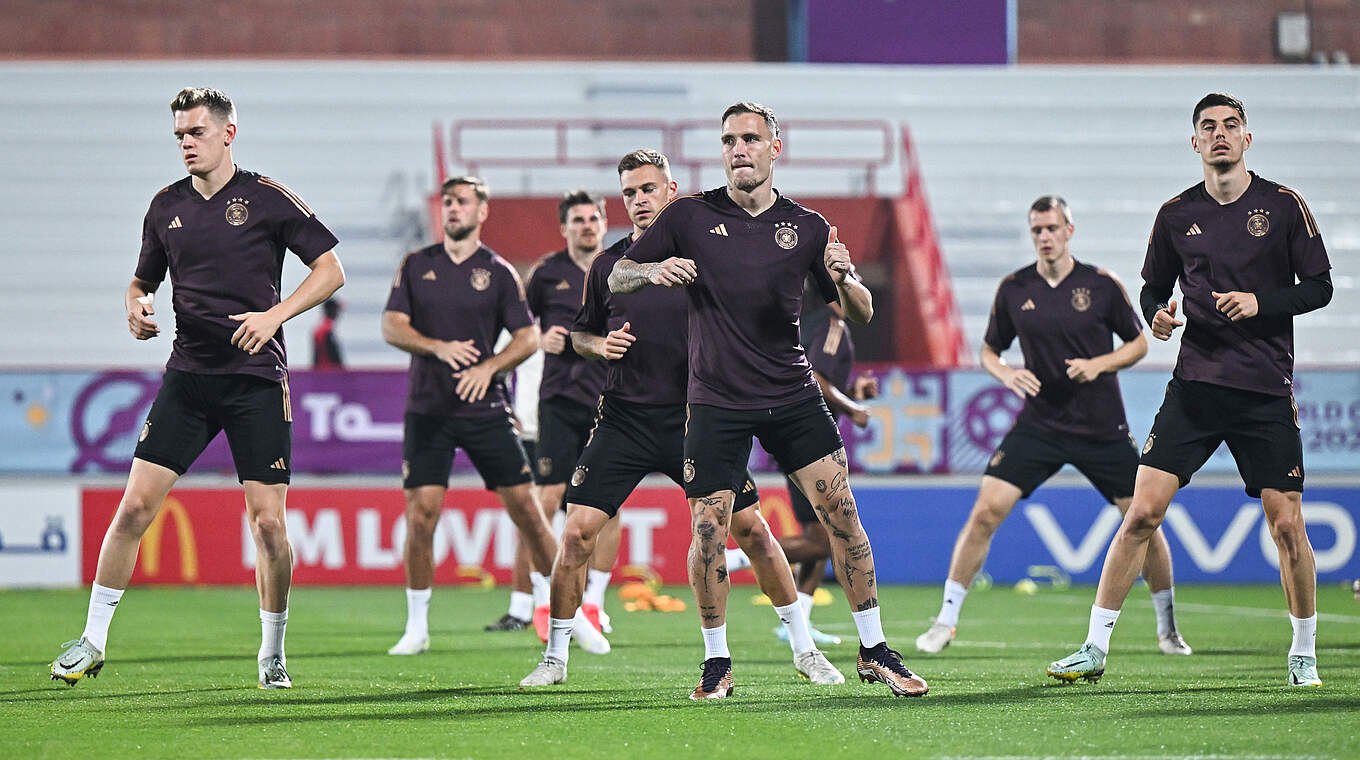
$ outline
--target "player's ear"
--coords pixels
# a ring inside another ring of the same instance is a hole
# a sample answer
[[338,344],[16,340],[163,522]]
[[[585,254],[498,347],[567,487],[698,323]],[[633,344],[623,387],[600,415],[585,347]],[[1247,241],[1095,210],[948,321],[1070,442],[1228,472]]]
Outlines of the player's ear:
[[1244,133],[1244,150],[1249,149],[1252,143],[1252,134],[1249,130]]
[[232,123],[225,124],[224,133],[224,146],[230,146],[234,140],[237,128],[236,124]]
[[1192,135],[1190,139],[1190,145],[1193,151],[1197,153],[1199,152],[1198,147],[1198,143],[1197,136]]
[[486,220],[489,214],[489,202],[483,200],[479,205],[477,216],[478,222],[479,225],[483,224]]
[[782,152],[782,139],[776,137],[772,142],[772,151],[771,156],[772,160],[777,159]]

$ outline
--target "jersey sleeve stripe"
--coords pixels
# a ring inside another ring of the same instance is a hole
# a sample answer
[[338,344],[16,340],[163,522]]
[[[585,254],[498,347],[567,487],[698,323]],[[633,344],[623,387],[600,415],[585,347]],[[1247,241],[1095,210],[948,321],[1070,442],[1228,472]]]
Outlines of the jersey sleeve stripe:
[[1289,188],[1281,186],[1279,192],[1288,194],[1295,199],[1304,218],[1306,227],[1310,238],[1315,237],[1319,234],[1316,223],[1311,214],[1311,213],[1301,195]]
[[287,198],[301,211],[308,217],[313,216],[314,212],[292,191],[285,186],[277,182],[267,178],[262,177],[258,179],[260,184],[276,189]]

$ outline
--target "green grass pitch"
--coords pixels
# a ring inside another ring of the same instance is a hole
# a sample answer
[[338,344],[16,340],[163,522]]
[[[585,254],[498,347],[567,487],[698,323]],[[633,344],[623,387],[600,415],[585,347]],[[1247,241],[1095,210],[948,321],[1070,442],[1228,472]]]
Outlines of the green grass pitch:
[[72,687],[48,680],[48,665],[64,640],[80,635],[88,593],[0,591],[0,758],[650,758],[998,758],[1360,758],[1360,607],[1348,590],[1332,584],[1319,590],[1319,689],[1293,689],[1284,685],[1290,632],[1279,587],[1186,586],[1176,590],[1181,630],[1196,651],[1190,658],[1162,656],[1155,647],[1152,611],[1144,589],[1136,588],[1116,631],[1106,677],[1097,684],[1060,685],[1044,676],[1046,663],[1070,653],[1083,639],[1093,589],[1044,590],[1030,597],[1002,587],[970,595],[957,641],[937,657],[916,654],[912,643],[940,602],[937,587],[883,587],[884,624],[890,641],[932,686],[924,699],[892,698],[883,685],[860,684],[854,674],[854,630],[844,601],[815,609],[814,624],[848,640],[827,654],[849,679],[843,686],[815,687],[796,677],[789,648],[770,634],[777,621],[769,608],[752,605],[750,586],[735,589],[728,619],[737,691],[726,701],[697,704],[685,699],[699,678],[702,647],[688,589],[668,589],[691,604],[688,613],[626,613],[611,592],[614,653],[600,658],[573,648],[568,683],[541,691],[517,687],[543,651],[531,632],[486,634],[480,628],[504,612],[505,590],[437,588],[431,612],[432,650],[424,656],[387,657],[405,619],[401,589],[296,588],[293,595],[287,643],[293,690],[258,691],[254,659],[259,633],[253,589],[131,588],[112,625],[110,657],[101,675]]

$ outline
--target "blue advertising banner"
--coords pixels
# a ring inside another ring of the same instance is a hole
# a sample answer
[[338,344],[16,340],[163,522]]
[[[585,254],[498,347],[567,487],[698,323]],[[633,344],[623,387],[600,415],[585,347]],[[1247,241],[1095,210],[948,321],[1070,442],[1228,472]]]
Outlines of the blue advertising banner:
[[[1045,486],[1018,504],[995,536],[984,569],[996,582],[1012,582],[1028,576],[1052,575],[1076,583],[1097,583],[1107,548],[1123,517],[1090,486]],[[1279,581],[1278,557],[1259,501],[1246,496],[1242,488],[1189,486],[1178,493],[1162,526],[1171,549],[1177,582],[1243,583]],[[954,542],[974,503],[977,489],[952,487],[877,487],[860,480],[855,489],[862,522],[874,543],[877,577],[883,583],[944,583]],[[1320,487],[1305,490],[1303,511],[1321,583],[1360,577],[1360,564],[1356,557],[1356,527],[1360,522],[1360,488]]]
[[[841,426],[852,471],[875,474],[980,473],[1022,406],[1021,400],[982,371],[912,371],[891,364],[866,367],[879,378],[881,395],[867,403],[871,413],[868,425],[861,429],[842,419]],[[126,472],[141,427],[161,382],[159,371],[92,371],[84,372],[0,372],[0,473],[79,473]],[[300,474],[393,474],[400,471],[402,423],[407,374],[399,369],[338,372],[293,372],[291,378],[294,419],[294,471]],[[1360,471],[1360,371],[1298,371],[1295,386],[1307,470],[1310,474]],[[1140,446],[1161,403],[1168,372],[1133,370],[1119,374],[1132,436]],[[221,436],[196,463],[194,472],[232,473],[232,460]],[[1233,473],[1237,469],[1224,447],[1201,470],[1207,473]],[[751,463],[757,471],[774,471],[764,452],[755,447]],[[467,460],[460,454],[454,470],[471,471]]]

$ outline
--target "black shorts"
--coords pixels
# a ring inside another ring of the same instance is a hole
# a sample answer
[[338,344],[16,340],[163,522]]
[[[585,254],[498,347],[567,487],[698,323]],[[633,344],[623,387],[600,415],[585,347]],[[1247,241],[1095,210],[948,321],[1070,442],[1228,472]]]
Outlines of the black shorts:
[[482,478],[487,491],[526,483],[531,480],[529,463],[508,414],[466,418],[429,415],[407,412],[404,419],[403,458],[402,469],[403,487],[407,489],[433,485],[447,487],[456,448],[462,447]]
[[[632,403],[603,396],[597,425],[576,466],[566,493],[566,502],[600,509],[612,517],[645,476],[654,472],[662,473],[682,488],[685,433],[685,405],[649,405]],[[759,502],[759,493],[749,472],[743,469],[737,484],[728,484],[737,493],[733,511],[739,511]]]
[[1168,384],[1163,403],[1155,418],[1151,432],[1142,450],[1141,464],[1177,475],[1183,487],[1221,444],[1226,442],[1245,484],[1246,493],[1256,499],[1264,488],[1302,492],[1304,483],[1302,447],[1296,407],[1292,396],[1279,396],[1174,378]]
[[1132,496],[1139,460],[1132,439],[1097,440],[1066,434],[1045,431],[1026,425],[1017,424],[1005,437],[992,456],[985,474],[1003,480],[1019,488],[1024,499],[1066,464],[1071,464],[1089,480],[1109,503]]
[[597,410],[583,404],[560,397],[540,400],[538,414],[538,437],[536,445],[537,459],[533,470],[535,483],[539,485],[553,485],[567,483],[579,458],[589,439],[597,416]]
[[688,497],[700,497],[732,488],[732,483],[739,482],[750,454],[753,436],[759,438],[761,445],[772,455],[783,472],[792,473],[844,447],[837,425],[822,397],[818,396],[774,409],[752,410],[735,410],[700,404],[689,404],[684,450],[684,487]]
[[276,484],[289,482],[291,471],[291,406],[287,379],[278,382],[254,375],[238,374],[210,375],[168,369],[140,434],[134,457],[165,467],[183,475],[220,430],[225,431],[239,480]]

